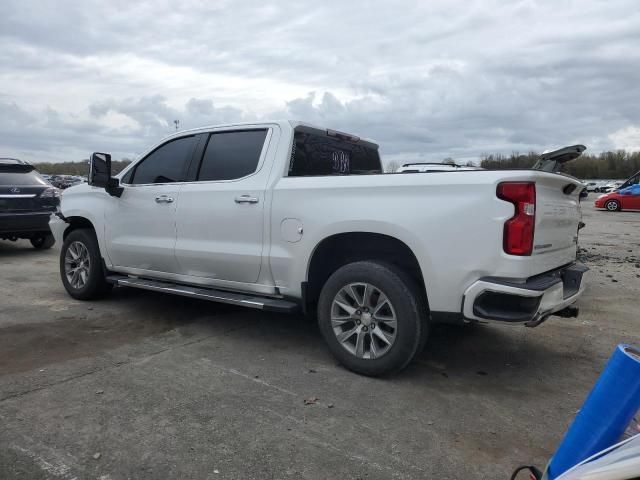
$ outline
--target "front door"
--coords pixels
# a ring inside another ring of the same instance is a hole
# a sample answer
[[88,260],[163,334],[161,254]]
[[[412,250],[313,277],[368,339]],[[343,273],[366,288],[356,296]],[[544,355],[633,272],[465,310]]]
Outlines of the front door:
[[185,183],[181,192],[176,214],[177,235],[176,254],[182,274],[200,278],[204,283],[215,284],[219,281],[246,283],[256,283],[260,272],[264,240],[265,191],[269,170],[263,167],[271,130],[262,128],[213,132],[208,138],[201,162],[193,182]]
[[172,140],[157,148],[135,165],[131,172],[124,176],[122,185],[124,189],[120,198],[111,197],[105,210],[105,234],[107,251],[112,264],[131,273],[140,270],[151,272],[177,273],[178,266],[175,254],[176,230],[176,212],[180,198],[180,192],[195,142],[193,135]]

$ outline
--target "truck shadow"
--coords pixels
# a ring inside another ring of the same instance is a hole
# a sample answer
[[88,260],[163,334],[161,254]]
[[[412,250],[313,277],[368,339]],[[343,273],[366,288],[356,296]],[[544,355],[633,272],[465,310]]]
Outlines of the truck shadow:
[[[575,355],[564,350],[556,351],[539,338],[538,329],[531,329],[521,326],[466,325],[462,326],[434,325],[424,350],[417,355],[415,361],[404,372],[389,378],[395,381],[412,380],[417,378],[436,377],[441,379],[470,377],[487,379],[498,377],[527,375],[534,380],[556,370],[559,362],[565,362],[569,358],[575,359]],[[269,351],[287,351],[295,355],[304,355],[307,362],[333,366],[342,369],[330,354],[319,331],[314,315],[283,315],[239,307],[153,293],[119,288],[117,294],[132,301],[131,306],[136,310],[160,309],[162,316],[168,315],[173,316],[176,327],[186,331],[190,328],[204,329],[210,335],[232,331],[241,348]]]
[[[172,332],[187,341],[192,337],[219,337],[231,335],[239,354],[259,350],[265,355],[290,355],[296,359],[304,358],[305,363],[332,369],[342,369],[328,352],[313,316],[284,315],[135,289],[119,287],[114,289],[108,297],[95,303],[70,301],[68,310],[48,316],[41,322],[8,326],[0,329],[0,373],[25,371],[48,364],[84,356],[93,356],[100,352],[139,342],[146,338]],[[451,379],[471,379],[519,376],[540,377],[553,370],[567,354],[547,348],[532,335],[523,335],[524,327],[496,327],[473,325],[462,327],[439,325],[433,328],[425,349],[406,370],[382,381],[402,382],[418,380],[432,384],[445,382]]]

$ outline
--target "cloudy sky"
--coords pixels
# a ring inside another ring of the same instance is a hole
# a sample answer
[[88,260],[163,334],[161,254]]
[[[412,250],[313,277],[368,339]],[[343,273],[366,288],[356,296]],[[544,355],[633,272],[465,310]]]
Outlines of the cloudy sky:
[[620,148],[640,150],[640,7],[637,0],[523,1],[394,1],[382,2],[333,0],[284,2],[211,0],[202,2],[174,0],[170,2],[3,0],[0,21],[0,156],[14,156],[32,161],[80,160],[94,150],[111,151],[115,158],[134,157],[174,129],[173,119],[180,119],[180,129],[243,120],[286,118],[300,119],[378,140],[385,159],[476,160],[483,152],[522,152],[584,142],[592,152]]

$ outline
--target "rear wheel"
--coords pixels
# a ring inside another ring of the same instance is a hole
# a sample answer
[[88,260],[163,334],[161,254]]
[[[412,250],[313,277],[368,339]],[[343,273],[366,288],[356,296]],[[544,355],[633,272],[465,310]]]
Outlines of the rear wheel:
[[348,264],[340,268],[328,279],[321,292],[318,305],[318,320],[321,332],[331,351],[344,366],[358,373],[375,376],[396,372],[404,368],[414,357],[426,339],[427,333],[426,307],[414,282],[399,269],[392,265],[373,261],[362,261]]
[[78,229],[73,231],[68,235],[63,244],[60,257],[60,273],[63,284],[68,293],[76,299],[87,300],[98,298],[102,296],[111,289],[112,285],[106,282],[100,253],[95,233],[89,229]]
[[55,240],[52,234],[43,234],[30,238],[30,242],[35,249],[49,249],[55,244]]
[[621,210],[620,203],[616,200],[610,200],[605,203],[605,208],[609,211],[617,211]]

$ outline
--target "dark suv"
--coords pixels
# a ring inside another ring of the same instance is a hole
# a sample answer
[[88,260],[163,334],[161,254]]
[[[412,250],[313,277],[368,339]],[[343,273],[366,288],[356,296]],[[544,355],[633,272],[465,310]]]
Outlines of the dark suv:
[[40,175],[30,163],[16,159],[6,158],[0,158],[0,239],[15,241],[20,238],[29,239],[32,245],[37,249],[44,249],[52,247],[55,242],[48,225],[50,215],[57,210],[60,200],[59,191],[45,180]]

